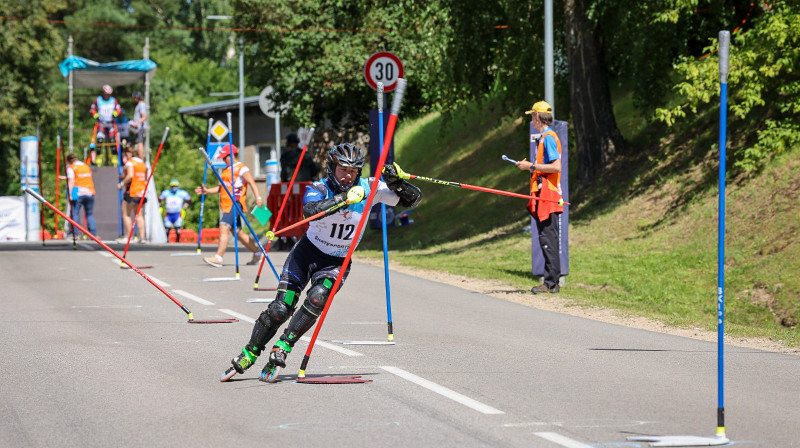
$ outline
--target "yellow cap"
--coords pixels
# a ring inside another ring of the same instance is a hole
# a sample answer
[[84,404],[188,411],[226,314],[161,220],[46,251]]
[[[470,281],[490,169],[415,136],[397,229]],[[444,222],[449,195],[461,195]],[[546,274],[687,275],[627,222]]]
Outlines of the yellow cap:
[[525,114],[542,113],[552,113],[552,108],[547,102],[543,101],[539,101],[532,106],[530,110],[526,111]]

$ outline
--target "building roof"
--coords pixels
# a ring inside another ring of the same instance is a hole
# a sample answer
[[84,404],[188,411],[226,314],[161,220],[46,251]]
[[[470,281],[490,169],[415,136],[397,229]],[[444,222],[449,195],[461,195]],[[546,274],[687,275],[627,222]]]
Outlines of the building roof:
[[[178,113],[183,115],[208,117],[211,113],[219,112],[236,111],[239,107],[239,98],[234,99],[214,102],[197,105],[182,107],[178,109]],[[259,98],[258,96],[253,96],[251,97],[245,97],[243,101],[245,108],[258,106]]]

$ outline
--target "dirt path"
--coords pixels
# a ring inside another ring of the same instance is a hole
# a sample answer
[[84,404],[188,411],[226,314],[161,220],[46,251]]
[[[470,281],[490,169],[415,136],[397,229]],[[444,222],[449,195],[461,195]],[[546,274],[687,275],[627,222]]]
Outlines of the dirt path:
[[[717,333],[697,328],[681,328],[669,326],[661,322],[638,316],[627,316],[620,311],[596,307],[579,306],[557,294],[535,295],[527,291],[523,291],[497,281],[484,280],[454,275],[447,273],[420,269],[406,266],[390,261],[390,269],[407,274],[455,286],[539,309],[567,314],[603,322],[708,341],[717,341]],[[725,343],[735,346],[796,355],[800,355],[800,348],[788,347],[778,341],[766,338],[753,338],[733,337],[725,335]],[[359,262],[375,266],[383,266],[383,261],[364,257],[354,257]]]

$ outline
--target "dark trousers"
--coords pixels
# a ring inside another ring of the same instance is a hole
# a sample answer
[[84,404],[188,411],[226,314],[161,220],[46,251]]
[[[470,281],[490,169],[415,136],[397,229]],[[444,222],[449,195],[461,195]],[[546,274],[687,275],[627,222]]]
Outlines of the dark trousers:
[[559,233],[560,223],[560,213],[552,213],[549,218],[543,221],[535,219],[537,226],[539,240],[544,259],[544,285],[550,288],[558,285],[561,274],[560,257],[559,253],[560,237]]

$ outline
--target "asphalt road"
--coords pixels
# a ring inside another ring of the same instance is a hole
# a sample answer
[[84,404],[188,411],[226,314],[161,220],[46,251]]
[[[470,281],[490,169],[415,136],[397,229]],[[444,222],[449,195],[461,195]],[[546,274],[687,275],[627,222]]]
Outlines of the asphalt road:
[[[0,446],[50,447],[55,446],[107,447],[111,446],[234,447],[249,445],[284,447],[635,447],[648,445],[626,439],[637,435],[714,436],[717,422],[717,344],[592,321],[540,310],[392,271],[391,295],[395,345],[344,344],[340,341],[386,342],[387,322],[383,269],[356,263],[342,291],[336,296],[305,370],[309,378],[330,375],[358,375],[373,381],[360,384],[303,384],[295,381],[308,341],[298,342],[278,383],[268,384],[256,380],[265,360],[230,382],[220,384],[219,377],[249,338],[253,321],[267,305],[246,300],[274,298],[274,292],[252,292],[256,267],[241,266],[241,281],[207,282],[203,278],[234,276],[233,252],[226,254],[226,267],[214,269],[195,256],[171,256],[194,251],[191,246],[135,247],[127,257],[138,265],[153,265],[143,272],[152,276],[200,319],[239,317],[238,324],[187,324],[187,315],[161,292],[92,243],[77,249],[51,242],[49,246],[0,244],[0,374]],[[771,448],[800,446],[800,357],[725,346],[725,403],[727,436],[737,445]],[[276,286],[275,277],[266,264],[259,286]],[[269,254],[279,270],[287,252]]]

